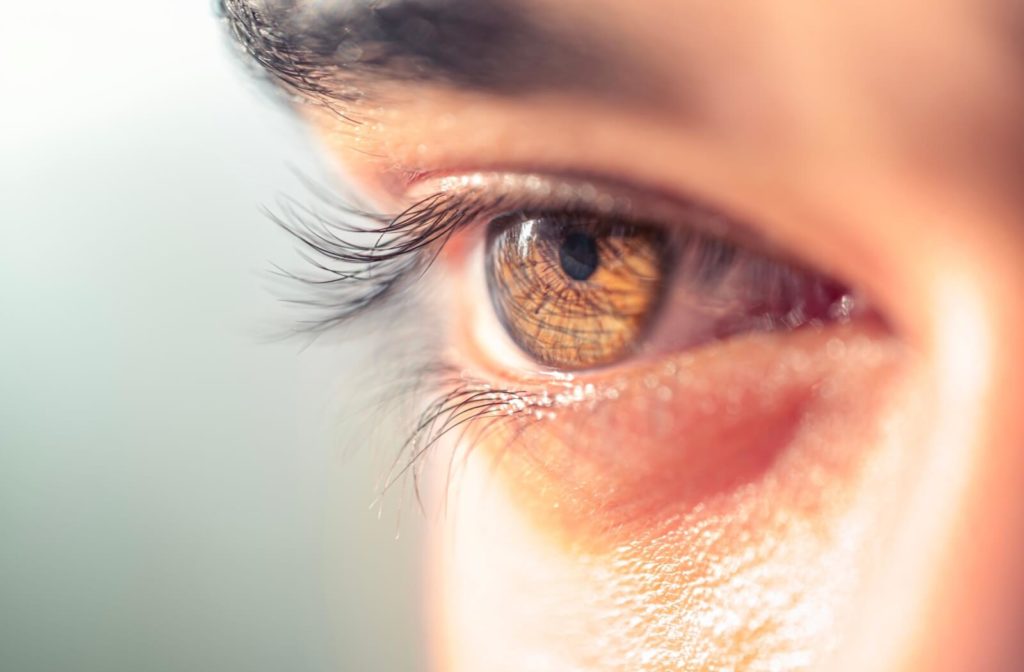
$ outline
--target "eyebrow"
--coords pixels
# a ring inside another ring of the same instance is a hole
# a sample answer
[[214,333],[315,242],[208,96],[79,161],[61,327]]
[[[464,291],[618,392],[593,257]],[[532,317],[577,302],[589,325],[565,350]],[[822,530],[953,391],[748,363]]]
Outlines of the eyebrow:
[[219,0],[219,10],[237,44],[274,82],[299,96],[321,102],[354,102],[366,99],[370,85],[386,82],[413,82],[508,96],[534,93],[567,92],[616,97],[648,95],[666,89],[656,83],[650,70],[623,52],[622,45],[595,31],[542,19],[541,15],[518,0],[329,0],[311,3],[300,0]]

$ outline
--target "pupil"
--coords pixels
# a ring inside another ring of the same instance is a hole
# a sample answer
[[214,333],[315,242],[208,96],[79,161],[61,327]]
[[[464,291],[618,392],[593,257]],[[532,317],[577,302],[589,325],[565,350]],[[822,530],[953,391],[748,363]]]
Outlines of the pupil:
[[585,281],[596,271],[599,263],[597,244],[593,237],[585,233],[579,232],[573,232],[566,236],[559,250],[559,257],[562,269],[571,278],[578,281]]

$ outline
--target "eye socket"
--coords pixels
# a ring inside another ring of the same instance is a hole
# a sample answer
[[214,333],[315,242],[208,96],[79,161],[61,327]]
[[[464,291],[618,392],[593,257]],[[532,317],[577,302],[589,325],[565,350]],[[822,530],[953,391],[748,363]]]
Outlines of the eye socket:
[[498,317],[515,343],[541,364],[562,369],[582,369],[613,362],[629,351],[639,340],[655,314],[670,268],[670,260],[664,232],[654,227],[632,225],[618,220],[574,213],[538,214],[519,213],[496,218],[489,226],[486,262],[489,294]]
[[489,222],[486,243],[485,272],[491,303],[498,319],[513,342],[539,364],[566,371],[582,370],[616,363],[643,350],[677,351],[746,332],[784,330],[848,319],[856,306],[849,289],[828,278],[768,257],[719,237],[684,226],[669,227],[583,212],[529,211],[501,215]]

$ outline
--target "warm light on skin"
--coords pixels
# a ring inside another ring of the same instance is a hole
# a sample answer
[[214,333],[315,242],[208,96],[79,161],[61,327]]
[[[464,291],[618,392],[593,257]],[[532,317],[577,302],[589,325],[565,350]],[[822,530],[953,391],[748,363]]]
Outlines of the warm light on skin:
[[[672,399],[654,400],[643,378],[583,425],[564,412],[551,430],[539,426],[517,444],[524,454],[505,455],[498,475],[489,466],[495,445],[480,444],[457,480],[449,535],[438,540],[445,591],[439,599],[451,609],[454,669],[481,669],[497,647],[505,653],[487,669],[634,669],[639,655],[648,670],[679,669],[700,660],[739,663],[757,657],[779,662],[815,659],[815,646],[831,646],[846,596],[859,582],[863,557],[893,498],[874,496],[894,483],[897,442],[868,429],[876,417],[884,417],[893,379],[902,374],[901,349],[807,333],[794,367],[780,365],[772,344],[735,343],[711,361],[681,363],[672,376],[659,375],[659,385],[672,385]],[[750,391],[752,398],[738,397],[745,414],[730,422],[724,400],[693,393],[714,381],[716,396],[725,380]],[[836,342],[870,350],[850,359],[870,365],[852,371],[835,362]],[[815,400],[800,399],[812,380],[819,381]],[[549,667],[536,663],[538,650],[554,661]],[[695,408],[702,400],[716,405],[709,413]],[[779,433],[779,443],[763,441],[767,434]],[[869,439],[871,450],[849,441]],[[873,406],[863,395],[878,394]]]
[[[741,336],[699,348],[576,375],[565,385],[537,381],[484,318],[479,227],[461,232],[441,258],[432,284],[458,365],[499,384],[511,380],[539,393],[579,386],[588,390],[514,436],[494,431],[472,448],[447,443],[432,460],[432,488],[448,509],[429,542],[430,622],[440,669],[456,672],[523,670],[1015,670],[1022,652],[1013,635],[1024,609],[1024,581],[1017,566],[1024,550],[1024,325],[1018,288],[1024,287],[1024,233],[1018,183],[1003,171],[1020,164],[1011,145],[1022,99],[1007,48],[996,38],[995,8],[970,0],[845,3],[698,3],[681,0],[588,3],[535,1],[539,12],[582,17],[665,77],[667,108],[642,100],[584,100],[569,92],[504,98],[406,82],[380,86],[383,103],[351,109],[366,122],[355,127],[318,108],[303,111],[364,193],[387,209],[400,209],[429,178],[487,172],[595,175],[709,204],[754,225],[765,244],[861,290],[884,320]],[[695,82],[716,85],[698,115],[681,105]],[[458,467],[447,489],[452,450]]]
[[[1018,357],[1023,341],[1019,314],[1012,307],[1020,277],[1021,231],[1016,223],[1020,213],[987,204],[964,202],[930,218],[934,221],[948,221],[950,235],[934,242],[935,276],[920,279],[933,324],[928,347],[938,412],[931,423],[931,465],[922,465],[917,508],[908,514],[916,535],[908,534],[903,548],[894,549],[897,558],[893,584],[907,585],[914,576],[926,596],[907,636],[907,670],[1015,669],[1024,653],[1018,638],[1024,591],[1017,567],[1022,549],[1021,476],[1024,472],[1022,451],[1021,374]],[[986,221],[993,229],[973,225]]]

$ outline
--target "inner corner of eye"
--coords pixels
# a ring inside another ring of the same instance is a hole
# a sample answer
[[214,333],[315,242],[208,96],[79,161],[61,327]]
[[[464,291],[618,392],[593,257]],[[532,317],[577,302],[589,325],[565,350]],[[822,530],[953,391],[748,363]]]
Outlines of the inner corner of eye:
[[595,368],[621,362],[644,350],[656,354],[687,349],[747,332],[787,330],[849,319],[855,308],[852,291],[830,278],[774,259],[722,238],[678,225],[674,227],[585,213],[553,211],[511,213],[494,218],[488,225],[484,262],[488,295],[495,314],[506,334],[529,358],[540,365],[570,371]]

